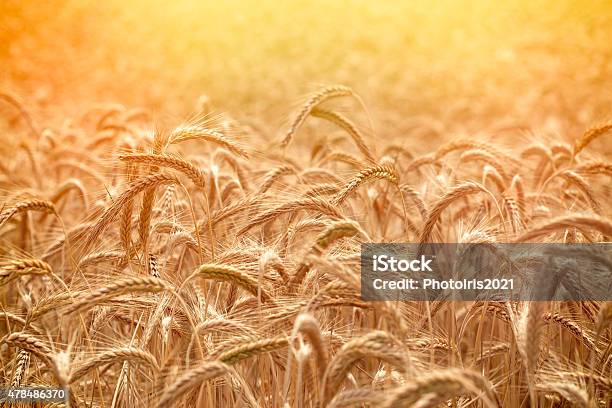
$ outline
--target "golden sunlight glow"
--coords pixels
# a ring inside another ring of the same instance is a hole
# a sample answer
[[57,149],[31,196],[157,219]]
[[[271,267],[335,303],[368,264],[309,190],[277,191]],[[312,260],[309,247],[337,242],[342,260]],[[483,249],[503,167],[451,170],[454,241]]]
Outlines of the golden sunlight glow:
[[[402,407],[507,408],[612,407],[612,0],[0,0],[0,408],[31,406],[83,408],[398,408]],[[41,391],[68,394],[53,399]]]
[[[71,109],[82,110],[81,97],[140,105],[146,99],[148,106],[165,114],[185,112],[201,94],[207,94],[221,108],[271,119],[286,111],[287,97],[296,97],[321,84],[340,83],[356,87],[383,112],[390,105],[399,116],[415,116],[433,109],[442,117],[454,116],[452,105],[460,99],[470,101],[470,120],[514,121],[516,125],[552,126],[547,113],[571,106],[580,124],[603,116],[601,109],[610,99],[598,101],[574,83],[598,82],[604,87],[609,79],[610,5],[605,2],[539,1],[341,1],[283,1],[269,0],[187,1],[137,0],[125,1],[53,0],[48,2],[8,1],[0,5],[4,29],[0,43],[4,43],[2,82],[40,96],[42,100]],[[593,102],[588,109],[584,103],[587,98]]]

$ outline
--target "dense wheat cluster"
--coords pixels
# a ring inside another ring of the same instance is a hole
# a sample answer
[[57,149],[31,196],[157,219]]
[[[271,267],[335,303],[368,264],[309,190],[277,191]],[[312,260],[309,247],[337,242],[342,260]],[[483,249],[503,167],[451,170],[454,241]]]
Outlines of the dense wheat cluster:
[[[44,406],[97,407],[565,407],[608,407],[612,401],[612,304],[608,302],[366,302],[360,298],[360,243],[427,242],[490,243],[537,242],[577,243],[608,242],[612,236],[610,139],[612,124],[597,119],[610,95],[595,86],[573,87],[559,80],[564,74],[531,73],[526,82],[536,94],[522,107],[507,93],[489,92],[481,106],[454,98],[443,114],[435,102],[446,103],[440,95],[423,93],[419,113],[407,118],[396,92],[378,90],[373,102],[361,92],[397,75],[381,66],[381,75],[361,87],[345,72],[346,82],[313,87],[301,100],[296,93],[275,94],[271,79],[257,84],[241,98],[255,101],[247,113],[223,109],[201,89],[201,97],[171,105],[187,120],[157,119],[144,94],[139,108],[115,104],[91,103],[74,115],[59,114],[47,105],[30,106],[26,82],[48,86],[39,78],[3,78],[27,96],[0,89],[0,372],[0,387],[57,386],[69,389],[69,401]],[[609,56],[577,62],[589,82],[609,80]],[[477,82],[478,71],[457,72],[462,87]],[[534,109],[526,124],[509,121],[501,112],[507,108],[522,119]],[[601,46],[601,36],[575,37],[587,47]],[[576,105],[574,112],[555,97],[566,92]],[[229,79],[211,88],[230,90]],[[367,67],[380,60],[355,59]],[[275,101],[274,109],[266,113],[266,101]],[[25,58],[15,46],[15,58]]]

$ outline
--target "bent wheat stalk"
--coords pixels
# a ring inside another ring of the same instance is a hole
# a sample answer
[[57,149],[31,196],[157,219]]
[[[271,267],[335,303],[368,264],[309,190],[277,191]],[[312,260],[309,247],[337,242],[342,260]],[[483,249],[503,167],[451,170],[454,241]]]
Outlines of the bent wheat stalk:
[[302,107],[292,122],[289,129],[281,143],[281,147],[287,147],[292,140],[294,135],[314,108],[323,102],[330,99],[347,96],[356,96],[350,88],[342,85],[332,85],[324,88],[312,95]]
[[[311,249],[309,254],[316,255],[320,255],[330,246],[336,241],[340,239],[361,235],[368,241],[368,237],[357,222],[350,220],[343,220],[341,221],[333,222],[318,236],[315,243]],[[296,288],[300,285],[306,274],[310,268],[310,264],[303,261],[298,267],[295,273],[292,277],[289,283],[289,288]]]
[[612,128],[612,121],[589,129],[578,139],[576,141],[573,148],[573,155],[575,156],[579,153],[589,144],[595,139],[608,133]]
[[355,125],[345,117],[339,113],[320,108],[314,108],[311,113],[312,115],[329,121],[337,125],[349,134],[364,157],[372,164],[376,163],[375,156],[365,142],[363,137]]
[[161,370],[155,357],[150,353],[134,347],[125,347],[123,348],[117,348],[106,351],[96,355],[83,363],[73,372],[71,374],[69,384],[79,380],[90,371],[96,367],[117,362],[121,362],[130,361],[143,363],[152,368],[157,373]]
[[357,360],[365,357],[376,358],[380,359],[394,366],[400,371],[405,372],[407,363],[405,358],[401,353],[395,352],[389,348],[396,342],[389,333],[381,331],[373,331],[363,336],[353,339],[344,345],[333,358],[328,365],[323,380],[322,384],[323,405],[327,404],[334,396],[338,392],[341,385],[351,367]]
[[327,406],[327,408],[340,408],[357,406],[355,404],[373,404],[370,406],[374,406],[384,399],[385,393],[381,391],[376,391],[365,388],[358,389],[344,391],[336,395]]
[[136,163],[142,163],[152,165],[172,168],[183,173],[197,186],[201,188],[206,188],[206,180],[202,171],[186,160],[166,154],[126,154],[118,156],[121,161]]
[[166,184],[181,184],[176,176],[162,173],[142,177],[131,184],[127,190],[114,200],[112,205],[107,208],[99,218],[97,222],[89,228],[89,233],[86,237],[83,244],[84,249],[86,252],[97,239],[110,225],[118,216],[121,209],[135,197],[139,192],[147,191],[154,187]]
[[44,360],[50,361],[52,358],[52,351],[46,344],[37,338],[25,332],[14,332],[11,334],[6,336],[0,340],[0,343],[5,343],[9,345],[18,347],[24,350],[29,351]]
[[4,262],[0,262],[0,287],[12,282],[21,276],[30,275],[53,275],[53,272],[50,265],[43,261],[36,259],[21,259],[19,260],[15,260]]
[[148,292],[155,293],[163,291],[171,291],[172,289],[169,283],[161,279],[152,277],[138,277],[123,279],[100,288],[84,296],[77,297],[74,303],[67,308],[65,313],[68,314],[87,309],[99,303],[127,293],[144,292]]
[[165,389],[157,404],[157,408],[164,408],[169,406],[189,389],[197,385],[220,376],[230,371],[230,367],[221,361],[205,361],[183,373],[177,380]]
[[343,218],[336,207],[325,200],[315,197],[305,197],[279,205],[278,207],[267,210],[254,217],[249,223],[237,232],[238,235],[243,235],[251,229],[255,227],[278,217],[284,214],[291,213],[301,210],[307,210],[323,214],[336,219]]
[[571,214],[555,218],[545,223],[530,229],[516,239],[515,242],[525,242],[541,236],[550,234],[556,232],[563,231],[567,229],[574,228],[584,231],[594,230],[608,237],[612,236],[612,222],[610,219],[595,215],[581,214]]
[[177,128],[170,136],[169,144],[175,144],[191,140],[202,140],[214,143],[226,149],[236,155],[244,158],[248,158],[248,153],[236,143],[225,136],[219,131],[212,129],[208,129],[202,126],[194,125],[186,125]]
[[28,211],[40,211],[40,212],[53,214],[59,217],[56,211],[54,204],[50,201],[41,200],[35,199],[24,201],[11,206],[0,214],[0,228],[11,218],[15,215],[21,213]]
[[274,338],[266,339],[245,343],[220,353],[215,352],[212,354],[217,355],[217,359],[222,362],[231,365],[255,355],[275,351],[288,345],[288,340],[286,336],[281,336]]
[[430,211],[422,229],[419,239],[420,244],[426,243],[429,240],[434,228],[442,213],[446,208],[459,199],[468,195],[479,193],[486,193],[495,201],[493,194],[491,192],[481,185],[473,182],[466,182],[453,187],[444,194],[436,203]]
[[386,179],[392,184],[397,186],[399,177],[393,167],[385,165],[381,165],[379,166],[370,167],[361,171],[339,192],[335,196],[332,201],[335,205],[341,204],[349,195],[365,182],[377,179]]
[[295,174],[296,170],[291,166],[287,165],[282,165],[270,171],[265,175],[264,180],[257,193],[258,194],[264,194],[281,176],[291,174]]
[[415,379],[408,384],[397,388],[391,391],[380,406],[384,408],[397,408],[409,406],[415,403],[422,397],[429,394],[437,394],[446,398],[458,397],[466,393],[474,394],[480,397],[485,406],[490,407],[497,407],[498,405],[496,396],[492,384],[484,377],[473,371],[462,369],[450,368],[448,369],[434,371],[421,377]]
[[184,281],[183,286],[195,278],[210,279],[220,280],[236,284],[244,289],[257,298],[259,293],[262,301],[267,302],[272,302],[273,300],[271,296],[259,285],[257,280],[239,269],[228,265],[212,264],[202,264]]

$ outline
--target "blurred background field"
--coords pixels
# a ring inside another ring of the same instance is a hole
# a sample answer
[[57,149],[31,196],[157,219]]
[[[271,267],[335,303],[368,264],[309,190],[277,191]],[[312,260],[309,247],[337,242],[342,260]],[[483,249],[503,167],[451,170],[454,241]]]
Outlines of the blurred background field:
[[437,139],[466,134],[495,134],[512,129],[572,141],[587,127],[608,118],[612,101],[612,12],[612,6],[606,1],[417,1],[209,1],[129,1],[51,0],[44,2],[5,0],[0,3],[0,87],[18,96],[36,118],[59,126],[66,116],[77,117],[98,104],[113,103],[150,108],[158,122],[173,125],[191,114],[200,95],[209,97],[216,112],[229,112],[238,119],[254,121],[274,138],[304,94],[326,84],[340,83],[353,87],[364,99],[374,121],[377,136]]

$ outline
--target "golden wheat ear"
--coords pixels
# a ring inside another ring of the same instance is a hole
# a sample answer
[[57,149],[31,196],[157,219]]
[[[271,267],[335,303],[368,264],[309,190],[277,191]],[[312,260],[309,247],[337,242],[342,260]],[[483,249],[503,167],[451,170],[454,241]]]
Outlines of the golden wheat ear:
[[579,153],[589,144],[594,140],[606,134],[612,130],[612,122],[609,122],[589,129],[578,139],[577,139],[573,147],[573,156],[575,156]]
[[397,185],[399,178],[397,172],[393,167],[386,165],[377,166],[368,168],[361,171],[350,180],[340,192],[338,192],[332,201],[336,205],[340,204],[353,192],[360,186],[369,181],[379,179],[386,179],[392,184]]
[[281,143],[282,148],[288,146],[292,140],[294,135],[315,107],[327,100],[335,98],[355,95],[351,88],[340,85],[332,85],[334,86],[329,86],[322,89],[313,94],[304,104],[298,112],[292,122],[289,129],[285,135]]

